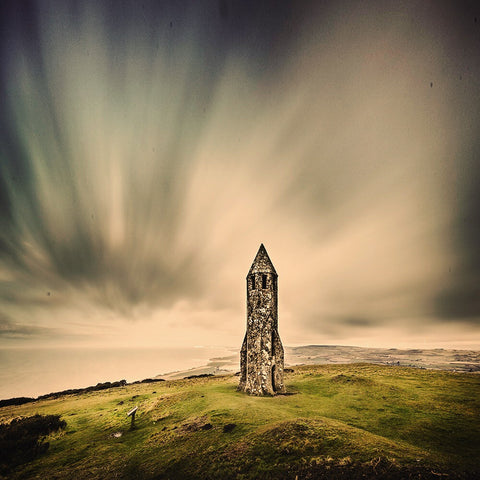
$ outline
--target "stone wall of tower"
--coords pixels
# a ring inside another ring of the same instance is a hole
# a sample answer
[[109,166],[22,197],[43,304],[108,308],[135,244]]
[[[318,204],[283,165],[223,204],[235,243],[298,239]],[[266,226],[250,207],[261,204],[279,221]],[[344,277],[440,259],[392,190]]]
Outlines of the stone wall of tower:
[[273,333],[274,368],[274,374],[272,375],[272,379],[274,383],[273,388],[275,392],[285,392],[284,377],[284,352],[282,344],[277,330],[275,329]]
[[284,365],[284,358],[283,349],[278,332],[278,297],[277,274],[262,244],[247,277],[247,329],[240,355],[241,373],[239,389],[254,395],[272,395],[284,391],[283,375]]

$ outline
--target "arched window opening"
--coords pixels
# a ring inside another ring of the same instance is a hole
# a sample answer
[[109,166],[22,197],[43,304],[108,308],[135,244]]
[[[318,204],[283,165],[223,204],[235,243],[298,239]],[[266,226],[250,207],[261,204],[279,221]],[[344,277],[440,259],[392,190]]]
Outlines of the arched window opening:
[[266,289],[267,287],[267,277],[264,273],[262,276],[262,289]]
[[254,290],[255,290],[256,285],[255,284],[255,275],[252,275],[251,278],[251,289]]

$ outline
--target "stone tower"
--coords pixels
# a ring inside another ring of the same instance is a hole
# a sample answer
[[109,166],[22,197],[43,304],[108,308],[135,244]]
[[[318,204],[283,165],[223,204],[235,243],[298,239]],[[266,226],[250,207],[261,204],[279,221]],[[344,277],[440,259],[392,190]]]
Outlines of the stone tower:
[[278,332],[278,293],[277,280],[278,276],[263,244],[262,243],[247,276],[247,328],[240,354],[241,376],[238,389],[253,395],[270,395],[285,392],[284,381],[284,350]]

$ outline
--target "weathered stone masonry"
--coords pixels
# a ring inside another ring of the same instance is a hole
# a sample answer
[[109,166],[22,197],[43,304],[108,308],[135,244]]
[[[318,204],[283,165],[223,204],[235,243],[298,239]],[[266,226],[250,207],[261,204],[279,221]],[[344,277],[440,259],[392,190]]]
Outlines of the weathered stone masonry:
[[284,368],[284,350],[278,332],[278,287],[277,282],[278,276],[265,248],[262,243],[247,276],[247,330],[240,353],[241,375],[238,389],[253,395],[272,395],[285,391],[283,376]]

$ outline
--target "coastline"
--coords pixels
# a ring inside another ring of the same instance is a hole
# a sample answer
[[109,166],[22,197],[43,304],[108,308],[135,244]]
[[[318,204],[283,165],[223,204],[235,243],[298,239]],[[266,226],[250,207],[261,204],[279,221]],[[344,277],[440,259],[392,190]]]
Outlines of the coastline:
[[[374,364],[450,371],[455,372],[480,373],[480,351],[474,350],[446,349],[416,349],[372,348],[350,346],[328,345],[307,345],[303,346],[285,348],[285,367],[304,365],[369,363]],[[169,371],[165,373],[153,375],[142,380],[127,381],[123,379],[104,381],[87,387],[62,389],[39,395],[20,395],[2,396],[0,400],[4,401],[21,398],[27,398],[29,402],[37,399],[54,397],[61,394],[78,393],[115,386],[146,382],[177,380],[192,376],[213,376],[233,374],[239,371],[239,352],[230,355],[211,357],[206,363],[188,368]],[[233,352],[233,348],[223,347],[224,351]]]
[[[385,348],[374,348],[351,346],[329,345],[309,345],[296,347],[285,347],[285,367],[306,365],[367,363],[449,371],[458,372],[480,373],[480,351],[476,350],[445,349],[441,348],[433,349],[407,349]],[[185,370],[181,370],[155,376],[155,378],[172,379],[180,379],[188,375],[210,374],[215,375],[237,372],[239,368],[239,354],[222,357],[211,358],[207,364]]]

